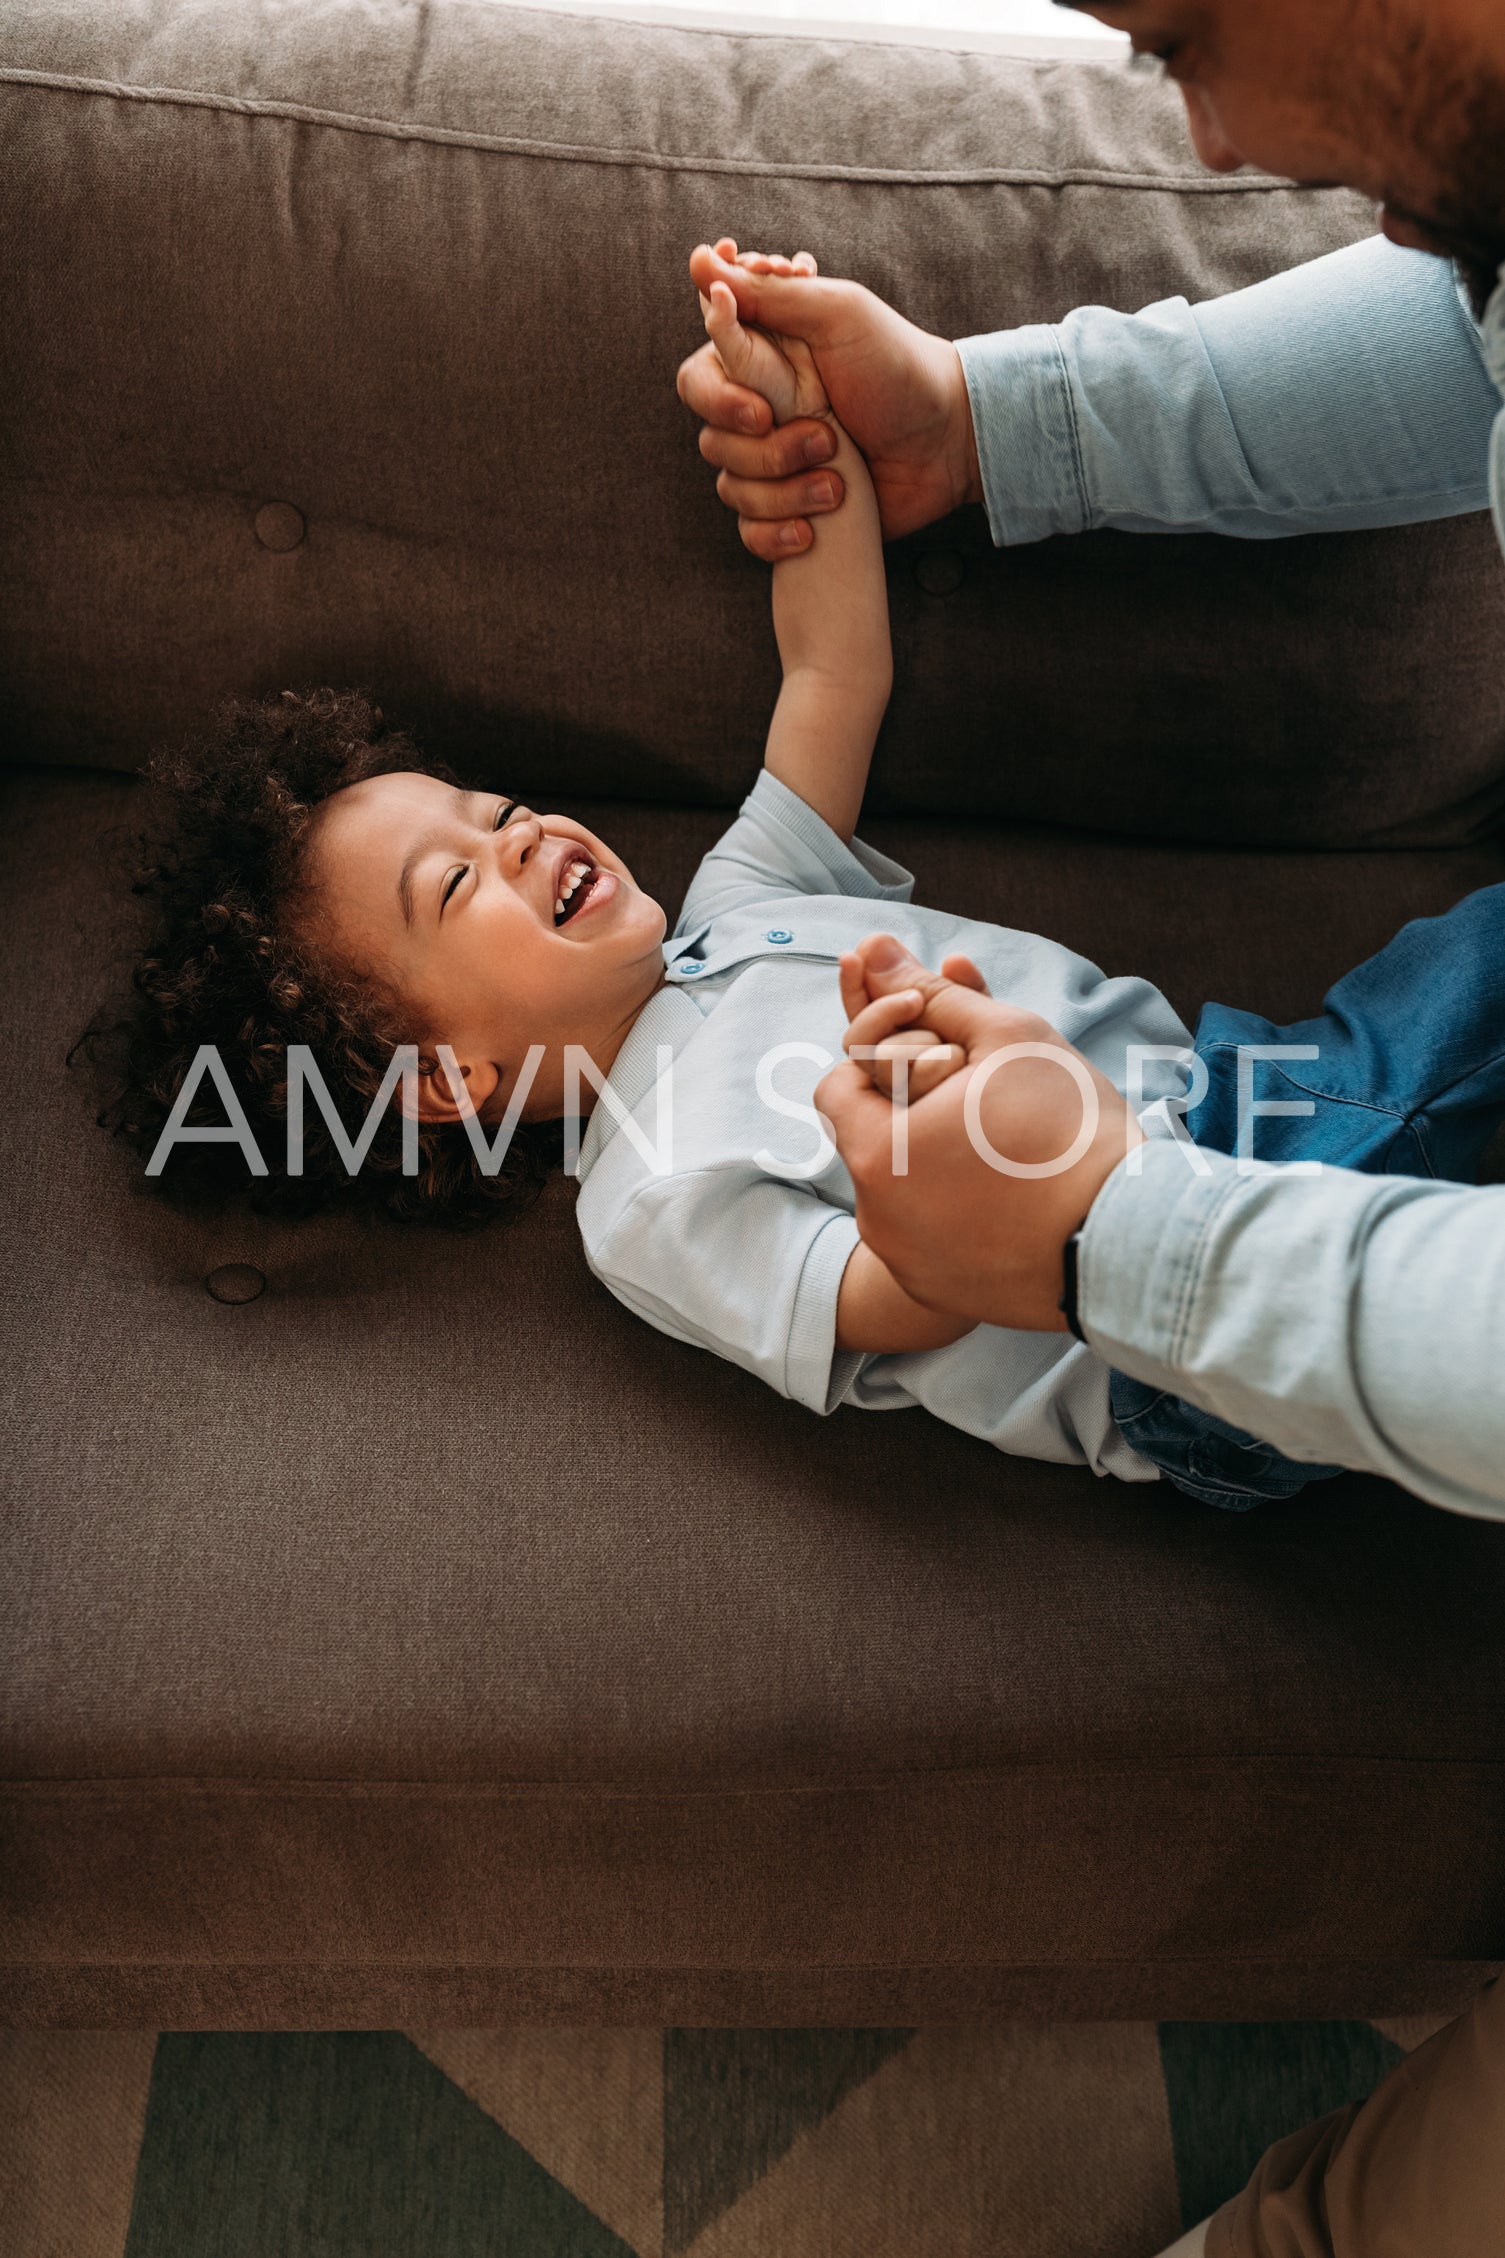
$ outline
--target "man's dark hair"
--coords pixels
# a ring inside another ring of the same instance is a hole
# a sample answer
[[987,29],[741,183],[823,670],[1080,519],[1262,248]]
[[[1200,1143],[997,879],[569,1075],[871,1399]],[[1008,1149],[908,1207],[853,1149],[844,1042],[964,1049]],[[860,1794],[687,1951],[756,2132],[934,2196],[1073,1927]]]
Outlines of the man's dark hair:
[[[157,926],[132,974],[133,1003],[125,1016],[92,1024],[78,1044],[105,1080],[106,1097],[97,1119],[144,1159],[151,1157],[200,1045],[214,1045],[271,1173],[254,1177],[239,1144],[174,1144],[153,1186],[176,1205],[212,1209],[243,1193],[257,1211],[293,1218],[343,1208],[467,1230],[516,1212],[534,1198],[558,1149],[558,1127],[518,1124],[497,1174],[484,1175],[462,1124],[419,1123],[417,1175],[402,1174],[404,1123],[389,1101],[360,1168],[351,1176],[316,1102],[305,1103],[302,1176],[286,1173],[287,1049],[308,1044],[350,1139],[357,1136],[399,1044],[418,1040],[402,998],[382,979],[343,967],[309,937],[314,900],[304,847],[313,815],[333,793],[371,776],[413,769],[459,783],[447,765],[424,757],[363,692],[321,690],[224,705],[211,729],[183,749],[153,758],[143,773],[167,798],[167,823],[157,838],[139,838],[132,891],[150,897]],[[188,1109],[185,1126],[224,1126],[227,1111],[210,1074],[202,1075]]]

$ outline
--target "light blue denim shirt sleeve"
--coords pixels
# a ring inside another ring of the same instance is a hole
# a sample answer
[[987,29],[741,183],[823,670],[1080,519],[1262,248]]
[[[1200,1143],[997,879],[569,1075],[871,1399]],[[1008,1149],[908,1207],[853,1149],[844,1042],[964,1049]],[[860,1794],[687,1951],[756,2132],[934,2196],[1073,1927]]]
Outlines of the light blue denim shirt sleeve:
[[1483,1517],[1505,1518],[1505,1191],[1325,1169],[1316,1177],[1242,1175],[1230,1156],[1206,1153],[1207,1174],[1195,1175],[1178,1145],[1158,1141],[1143,1148],[1138,1176],[1123,1162],[1091,1207],[1079,1252],[1078,1311],[1089,1343],[1111,1364],[1256,1433],[1298,1460],[1339,1464],[1387,1476],[1436,1505]]
[[[1078,1310],[1087,1338],[1111,1364],[1254,1432],[1296,1458],[1385,1474],[1439,1507],[1505,1519],[1505,1191],[1326,1169],[1316,1176],[1244,1175],[1231,1157],[1205,1153],[1206,1174],[1195,1174],[1177,1144],[1157,1142],[1115,1171],[1091,1208],[1080,1247]],[[1346,462],[1368,447],[1375,461],[1347,481],[1392,504],[1468,486],[1465,435],[1478,456],[1470,508],[1482,497],[1482,466],[1502,548],[1505,536],[1505,280],[1496,290],[1476,331],[1440,261],[1406,269],[1362,245],[1374,271],[1394,278],[1397,332],[1371,297],[1374,322],[1367,340],[1352,322],[1343,356],[1365,364],[1341,416],[1332,385],[1318,402],[1289,405],[1303,438],[1281,449],[1276,424],[1262,421],[1288,479],[1315,431],[1329,425]],[[1456,338],[1476,339],[1490,393],[1476,400],[1472,363]],[[1427,383],[1436,383],[1436,446],[1420,437]],[[1415,371],[1399,366],[1395,335],[1409,337]],[[1355,272],[1360,254],[1338,254]]]
[[1449,263],[1376,237],[1237,292],[1193,307],[1178,296],[1131,315],[1081,307],[1057,325],[1035,325],[960,341],[993,540],[1003,546],[1101,527],[1141,532],[1207,532],[1254,538],[1394,525],[1486,508],[1490,430],[1500,403]]

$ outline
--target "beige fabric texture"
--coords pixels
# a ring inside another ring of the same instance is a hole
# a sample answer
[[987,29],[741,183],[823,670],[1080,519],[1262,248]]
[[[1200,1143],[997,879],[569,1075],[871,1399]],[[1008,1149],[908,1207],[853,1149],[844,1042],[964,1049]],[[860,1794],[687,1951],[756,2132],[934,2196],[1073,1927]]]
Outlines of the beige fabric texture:
[[[436,2145],[460,2133],[452,2093],[412,2081],[406,2039],[514,2143],[517,2168],[545,2172],[579,2204],[575,2238],[540,2225],[525,2246],[575,2249],[596,2221],[642,2258],[858,2258],[899,2250],[914,2258],[1104,2258],[1264,2258],[1495,2258],[1505,2220],[1497,2097],[1505,2085],[1488,1995],[1465,2024],[1357,2106],[1278,2140],[1206,2244],[1207,2222],[1168,2247],[1192,2179],[1207,2187],[1208,2146],[1232,2130],[1213,2183],[1236,2185],[1254,2127],[1279,2124],[1275,2095],[1214,2029],[1205,2070],[1216,2077],[1188,2140],[1184,2061],[1173,2100],[1156,2026],[1129,2021],[872,2030],[426,2029],[390,2034],[369,2054],[356,2033],[276,2038],[265,2053],[224,2032],[195,2047],[184,2033],[16,2032],[0,2041],[0,2086],[8,2137],[0,2161],[6,2258],[115,2258],[159,2244],[165,2220],[193,2254],[238,2245],[232,2213],[247,2184],[261,2196],[259,2250],[430,2248],[419,2184]],[[1321,2025],[1288,2029],[1291,2116],[1328,2035]],[[378,2133],[369,2115],[330,2125],[341,2078],[372,2102],[390,2093]],[[478,2154],[471,2125],[449,2154],[461,2199]],[[394,2142],[418,2169],[376,2181]],[[471,2231],[498,2207],[492,2199],[470,2200]],[[310,2216],[333,2179],[335,2213]],[[231,2094],[246,2112],[237,2137]]]
[[1293,2133],[1266,2152],[1245,2190],[1216,2213],[1207,2232],[1207,2258],[1377,2258],[1495,2258],[1505,2238],[1505,1986],[1496,1981],[1484,1987],[1466,2012],[1402,2061],[1368,2099]]
[[156,2038],[153,2030],[37,2032],[0,2031],[0,2216],[8,2258],[124,2258]]

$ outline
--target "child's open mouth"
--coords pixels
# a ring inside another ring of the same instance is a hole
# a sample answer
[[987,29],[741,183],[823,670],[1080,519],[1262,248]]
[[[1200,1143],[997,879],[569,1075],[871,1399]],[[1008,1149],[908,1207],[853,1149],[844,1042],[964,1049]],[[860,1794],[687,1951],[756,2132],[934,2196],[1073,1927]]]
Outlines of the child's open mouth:
[[581,854],[574,857],[565,865],[559,882],[560,890],[555,902],[554,921],[556,928],[569,921],[584,906],[604,873],[586,856]]

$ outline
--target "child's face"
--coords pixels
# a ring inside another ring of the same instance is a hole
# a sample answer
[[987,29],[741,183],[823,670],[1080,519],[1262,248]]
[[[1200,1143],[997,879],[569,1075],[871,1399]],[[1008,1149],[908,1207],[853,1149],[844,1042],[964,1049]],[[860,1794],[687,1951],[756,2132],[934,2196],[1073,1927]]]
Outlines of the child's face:
[[[546,1047],[522,1115],[531,1121],[557,1117],[563,1110],[563,1049],[573,1042],[606,1067],[646,999],[663,980],[664,913],[605,844],[572,818],[535,814],[501,794],[461,791],[421,772],[399,772],[361,781],[332,795],[319,810],[306,851],[325,936],[345,962],[386,973],[418,1018],[420,1058],[426,1063],[438,1041],[450,1043],[482,1119],[500,1119],[531,1045]],[[420,1076],[421,1118],[452,1119],[456,1113],[443,1073]],[[589,866],[567,897],[562,918],[556,908],[579,865]]]

